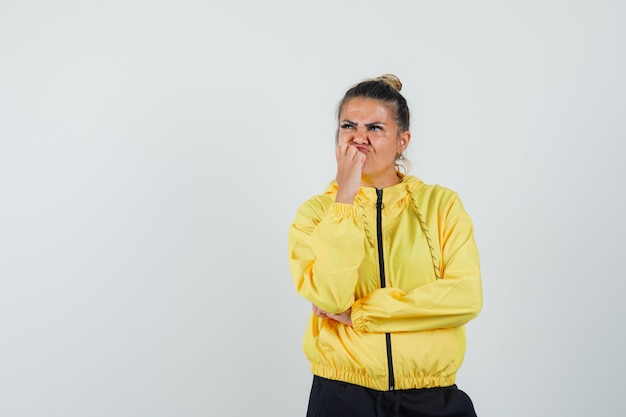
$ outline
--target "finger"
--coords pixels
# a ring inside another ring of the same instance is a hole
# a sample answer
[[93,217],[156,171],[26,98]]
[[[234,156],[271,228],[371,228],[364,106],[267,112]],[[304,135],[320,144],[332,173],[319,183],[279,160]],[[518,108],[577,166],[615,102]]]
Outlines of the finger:
[[365,155],[361,152],[353,145],[348,145],[346,151],[345,150],[345,155],[348,160],[355,161],[357,160],[358,155]]
[[367,157],[367,155],[361,152],[358,152],[358,155],[356,155],[356,161],[358,161],[361,165],[362,167],[365,162]]
[[323,317],[325,316],[325,312],[318,307],[319,306],[313,305],[313,311],[314,315],[319,317]]
[[339,159],[343,157],[347,156],[348,151],[350,147],[350,145],[348,144],[339,144],[336,149],[337,154],[338,158]]

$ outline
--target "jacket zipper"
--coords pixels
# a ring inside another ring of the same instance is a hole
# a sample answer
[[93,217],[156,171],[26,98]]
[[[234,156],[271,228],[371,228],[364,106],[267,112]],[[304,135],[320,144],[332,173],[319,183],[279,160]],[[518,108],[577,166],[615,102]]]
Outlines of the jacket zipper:
[[[383,207],[382,196],[383,190],[376,189],[377,197],[377,201],[376,205],[377,211],[377,231],[378,253],[380,280],[381,288],[385,288],[386,284],[383,249],[382,217],[382,205]],[[394,391],[394,378],[391,343],[391,337],[390,333],[386,333],[386,345],[388,365],[389,375],[389,391]]]

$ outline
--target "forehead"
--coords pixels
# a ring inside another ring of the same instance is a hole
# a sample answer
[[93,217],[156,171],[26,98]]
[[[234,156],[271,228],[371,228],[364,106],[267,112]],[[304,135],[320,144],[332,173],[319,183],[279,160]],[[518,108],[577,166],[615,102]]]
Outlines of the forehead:
[[349,100],[344,104],[339,117],[341,120],[346,119],[353,121],[361,120],[370,122],[374,121],[389,122],[393,121],[392,111],[389,105],[375,99],[358,97]]

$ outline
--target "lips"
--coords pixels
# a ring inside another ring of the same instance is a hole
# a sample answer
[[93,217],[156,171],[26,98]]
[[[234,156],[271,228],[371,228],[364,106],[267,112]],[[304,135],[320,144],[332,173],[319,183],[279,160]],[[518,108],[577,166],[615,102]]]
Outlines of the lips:
[[370,152],[369,151],[368,147],[364,145],[355,145],[357,144],[353,145],[361,152],[366,153]]

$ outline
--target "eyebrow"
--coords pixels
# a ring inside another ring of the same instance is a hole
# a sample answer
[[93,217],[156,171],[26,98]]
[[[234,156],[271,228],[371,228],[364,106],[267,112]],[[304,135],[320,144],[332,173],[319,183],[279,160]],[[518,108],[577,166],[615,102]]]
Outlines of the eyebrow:
[[[374,121],[376,122],[373,122],[365,124],[365,126],[369,128],[370,127],[378,125],[387,125],[383,122],[379,121]],[[341,123],[348,123],[353,125],[357,125],[357,123],[347,119],[343,119]]]

